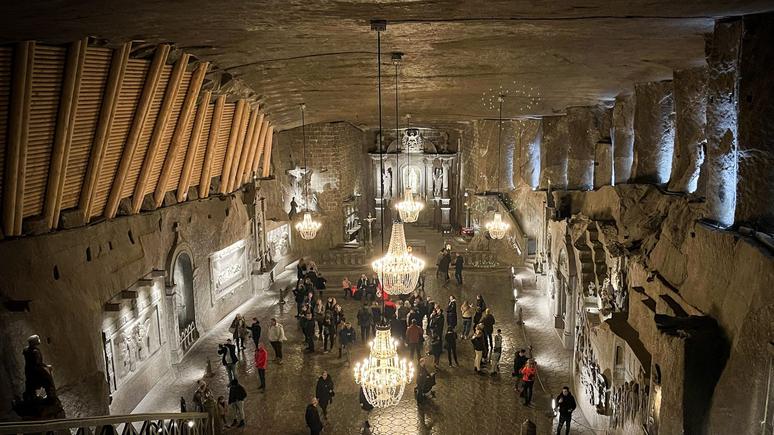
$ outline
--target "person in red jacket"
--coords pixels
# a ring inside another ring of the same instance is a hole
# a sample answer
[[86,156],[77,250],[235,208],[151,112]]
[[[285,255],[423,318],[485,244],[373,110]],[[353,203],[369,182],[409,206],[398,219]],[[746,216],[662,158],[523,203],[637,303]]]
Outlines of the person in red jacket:
[[414,358],[413,357],[416,352],[417,362],[420,359],[422,352],[423,328],[417,324],[417,320],[413,320],[411,326],[408,328],[406,333],[408,346],[410,350],[410,358]]
[[534,359],[530,359],[527,363],[527,365],[520,370],[522,377],[524,391],[523,392],[523,396],[525,400],[524,405],[529,406],[531,402],[534,382],[535,378],[537,374],[537,368],[536,363]]
[[268,354],[265,348],[262,343],[259,343],[257,348],[255,352],[255,366],[257,369],[260,380],[259,392],[265,391],[265,371],[267,366]]

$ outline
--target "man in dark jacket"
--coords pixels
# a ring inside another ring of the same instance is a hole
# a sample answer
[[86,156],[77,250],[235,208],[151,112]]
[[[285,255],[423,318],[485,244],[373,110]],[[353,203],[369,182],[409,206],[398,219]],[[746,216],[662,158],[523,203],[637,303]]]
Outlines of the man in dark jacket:
[[245,426],[244,406],[244,401],[246,397],[246,391],[243,386],[240,385],[236,379],[229,382],[229,394],[228,403],[232,408],[234,416],[232,426],[243,427]]
[[463,257],[458,253],[456,253],[454,261],[455,273],[455,278],[458,285],[461,285],[463,281],[462,276],[463,267],[464,261]]
[[434,335],[443,336],[444,332],[444,327],[445,319],[440,307],[435,309],[435,313],[431,318],[431,320],[428,326],[430,336]]
[[422,346],[423,332],[422,328],[414,320],[407,330],[407,342],[410,352],[410,358],[414,358],[413,357],[416,352],[417,362],[422,356]]
[[225,344],[218,345],[218,354],[222,356],[222,363],[226,368],[229,381],[230,382],[237,379],[236,371],[235,370],[236,364],[239,360],[237,353],[236,348],[231,339],[227,339]]
[[259,320],[254,316],[253,322],[249,327],[252,339],[257,350],[259,344],[262,330],[260,324]]
[[361,333],[360,337],[363,342],[367,341],[369,337],[371,328],[371,324],[373,320],[371,311],[367,304],[364,304],[362,308],[358,311],[357,316],[358,325],[359,325]]
[[349,322],[345,322],[344,326],[339,332],[339,341],[340,345],[339,354],[340,359],[343,355],[346,360],[346,365],[349,366],[350,364],[350,351],[352,346],[356,339],[355,334],[356,336],[355,330]]
[[302,328],[306,341],[307,348],[304,350],[307,352],[315,352],[315,327],[316,323],[313,317],[311,312],[307,312],[304,320],[302,324]]
[[[457,353],[456,349],[457,335],[453,328],[449,327],[445,335],[445,341],[447,352],[449,364],[450,367],[454,367],[455,363],[458,367],[459,365],[457,358]],[[453,357],[454,364],[451,362]]]
[[305,416],[306,423],[310,430],[310,435],[318,435],[322,432],[323,424],[319,414],[318,407],[318,401],[316,397],[313,397],[310,404],[307,406]]
[[444,279],[444,286],[447,285],[450,280],[449,273],[449,269],[451,262],[451,256],[447,251],[441,258],[439,262],[439,266],[440,276],[443,281]]
[[449,298],[449,303],[446,309],[446,318],[447,326],[452,329],[456,329],[457,319],[457,305],[455,297],[451,294]]
[[561,393],[555,399],[559,414],[559,419],[556,434],[560,435],[562,426],[566,423],[565,435],[568,435],[570,431],[570,425],[572,413],[576,407],[576,402],[574,397],[570,392],[568,386],[564,386]]
[[526,354],[525,349],[520,349],[514,359],[514,367],[512,375],[515,377],[519,376],[520,371],[526,364],[529,359]]

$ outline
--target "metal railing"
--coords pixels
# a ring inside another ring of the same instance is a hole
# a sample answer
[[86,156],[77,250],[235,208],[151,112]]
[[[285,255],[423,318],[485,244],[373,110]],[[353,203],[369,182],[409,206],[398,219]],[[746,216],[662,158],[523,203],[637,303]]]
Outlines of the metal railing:
[[187,413],[149,414],[137,414],[37,421],[4,423],[0,423],[0,435],[146,435],[213,435],[213,425],[208,413],[200,413],[191,412]]
[[191,321],[187,326],[180,331],[180,346],[185,353],[195,342],[199,338],[199,334],[196,326],[195,321]]

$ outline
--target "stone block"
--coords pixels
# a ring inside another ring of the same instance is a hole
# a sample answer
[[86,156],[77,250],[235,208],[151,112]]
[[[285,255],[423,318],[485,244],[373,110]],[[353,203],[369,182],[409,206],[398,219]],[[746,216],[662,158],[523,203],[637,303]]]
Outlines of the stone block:
[[597,142],[595,146],[594,171],[594,188],[597,189],[606,185],[613,185],[614,181],[613,177],[614,165],[614,152],[612,142],[608,141],[601,142]]
[[541,147],[541,155],[540,159],[541,163],[540,184],[540,189],[547,189],[550,183],[552,189],[563,189],[567,187],[568,181],[567,177],[568,165],[567,155],[569,138],[568,124],[565,116],[543,117],[542,122],[543,131]]
[[689,193],[696,191],[701,167],[703,163],[706,144],[706,137],[705,133],[707,96],[706,89],[706,66],[675,71],[673,84],[674,90],[675,120],[675,141],[674,156],[672,164],[672,176],[668,187],[670,191]]
[[625,183],[630,180],[634,158],[634,99],[632,95],[622,94],[616,97],[612,117],[611,137],[613,148],[614,170],[614,180],[616,184]]
[[669,181],[671,173],[674,148],[674,127],[672,85],[671,81],[641,83],[635,86],[634,135],[634,164],[633,177],[637,182],[663,185]]

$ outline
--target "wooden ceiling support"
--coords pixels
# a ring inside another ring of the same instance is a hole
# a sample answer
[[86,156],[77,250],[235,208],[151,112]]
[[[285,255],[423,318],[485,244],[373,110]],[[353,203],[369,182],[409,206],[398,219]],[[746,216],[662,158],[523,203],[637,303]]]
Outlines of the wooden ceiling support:
[[84,39],[70,44],[68,51],[63,77],[63,83],[59,106],[54,140],[50,163],[44,207],[44,218],[48,229],[56,228],[58,224],[68,160],[72,142],[82,75],[87,52],[88,40]]
[[238,182],[241,184],[247,183],[250,179],[250,173],[252,169],[252,163],[256,153],[257,145],[264,123],[265,115],[260,111],[255,122],[250,138],[249,147],[244,157],[240,163],[240,166]]
[[268,130],[264,152],[263,161],[262,178],[267,178],[270,176],[271,164],[271,154],[273,142],[273,126],[270,126]]
[[221,95],[216,99],[209,134],[208,141],[205,153],[199,185],[199,198],[206,198],[209,194],[211,182],[212,166],[213,161],[220,129],[225,102],[225,96]]
[[32,77],[34,62],[35,43],[31,41],[26,41],[17,44],[14,49],[11,89],[11,97],[9,107],[9,120],[7,134],[8,139],[5,160],[3,203],[2,207],[3,232],[5,236],[12,236],[21,235],[21,225],[23,217],[23,203],[26,159],[30,116]]
[[[252,109],[252,111],[246,109],[245,114],[246,114],[245,118],[248,119],[247,126],[244,136],[242,136],[238,144],[233,165],[232,166],[232,172],[229,180],[228,191],[234,191],[241,185],[242,175],[247,156],[257,120],[259,111],[257,106]],[[247,116],[250,111],[249,118]]]
[[200,64],[193,74],[184,100],[164,163],[160,173],[154,195],[154,204],[157,209],[162,205],[172,171],[178,156],[188,144],[183,142],[183,137],[186,131],[190,119],[193,114],[196,104],[209,64],[205,62]]
[[147,73],[140,98],[138,102],[117,170],[115,174],[105,209],[104,216],[109,219],[115,217],[131,164],[140,138],[148,117],[148,113],[156,92],[160,78],[170,50],[170,46],[166,44],[161,44],[157,48]]
[[132,212],[136,214],[140,212],[144,197],[151,174],[154,162],[158,157],[159,150],[161,146],[161,142],[168,127],[171,116],[174,103],[180,90],[180,86],[190,58],[190,54],[182,54],[174,66],[169,79],[161,106],[153,131],[150,142],[141,167],[137,182],[135,185],[132,201]]
[[244,120],[245,109],[250,110],[245,100],[238,100],[236,106],[226,150],[226,154],[224,158],[222,173],[221,172],[220,193],[223,194],[228,193],[228,183],[232,170],[232,166],[236,149],[237,143],[241,134],[241,127]]
[[211,91],[207,90],[202,95],[201,101],[198,106],[191,135],[188,146],[183,167],[178,185],[176,198],[178,202],[186,201],[191,180],[194,163],[198,152],[200,142],[204,127],[206,115],[208,110],[211,99]]
[[252,163],[252,172],[258,175],[260,163],[263,157],[263,151],[265,146],[267,134],[270,126],[269,120],[265,117],[260,136],[258,141],[256,153]]

